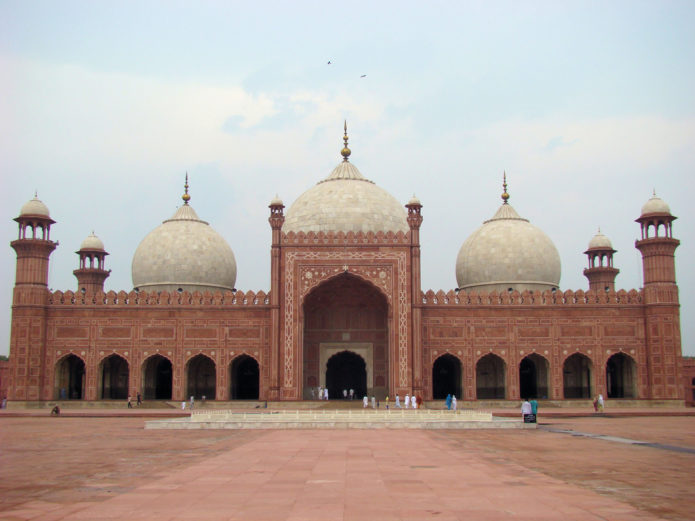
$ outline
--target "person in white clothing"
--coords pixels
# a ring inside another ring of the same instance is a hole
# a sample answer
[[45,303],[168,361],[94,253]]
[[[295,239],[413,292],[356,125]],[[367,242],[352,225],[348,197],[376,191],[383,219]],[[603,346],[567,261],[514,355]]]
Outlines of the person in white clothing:
[[329,392],[327,388],[325,388],[324,391],[324,398],[325,400],[329,400]]
[[395,407],[397,408],[401,408],[400,399],[399,395],[397,394],[396,393],[395,402]]
[[411,408],[413,409],[417,409],[417,404],[416,397],[414,394],[411,398]]
[[365,395],[363,398],[363,408],[367,408],[368,406],[368,397]]
[[404,403],[405,409],[408,409],[410,405],[410,398],[409,394],[406,394],[405,396]]
[[323,399],[323,391],[321,386],[319,386],[317,396],[318,394],[318,399],[321,400]]
[[457,400],[455,395],[452,395],[452,408],[455,412],[457,409]]
[[521,409],[522,419],[527,415],[533,414],[532,413],[532,407],[529,401],[525,399],[523,403],[522,404]]

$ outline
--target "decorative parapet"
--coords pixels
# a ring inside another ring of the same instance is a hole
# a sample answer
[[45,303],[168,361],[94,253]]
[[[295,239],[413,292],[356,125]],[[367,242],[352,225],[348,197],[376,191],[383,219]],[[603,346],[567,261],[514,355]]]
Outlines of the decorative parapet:
[[283,245],[324,245],[329,246],[338,245],[342,246],[349,245],[362,245],[366,244],[385,245],[402,244],[407,246],[410,242],[410,232],[404,232],[400,231],[396,232],[341,232],[330,232],[291,232],[282,234],[282,241]]
[[564,292],[548,290],[544,292],[536,291],[489,292],[463,291],[457,292],[451,290],[445,294],[441,289],[437,292],[430,290],[421,294],[422,304],[426,306],[503,306],[507,305],[520,306],[615,305],[643,305],[643,292],[633,289],[629,291],[624,290],[614,291],[576,291],[568,290]]
[[70,305],[103,306],[224,306],[268,306],[270,302],[270,293],[249,291],[245,293],[241,291],[234,292],[230,291],[212,293],[208,291],[202,293],[197,291],[192,293],[187,291],[179,292],[160,292],[132,291],[128,293],[121,291],[117,293],[114,291],[82,294],[69,290],[65,292],[59,291],[49,293],[48,304],[56,306]]

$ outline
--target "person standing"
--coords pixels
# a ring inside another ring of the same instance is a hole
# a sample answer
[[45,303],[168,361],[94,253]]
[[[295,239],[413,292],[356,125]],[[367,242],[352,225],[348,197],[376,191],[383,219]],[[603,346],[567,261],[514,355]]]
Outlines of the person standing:
[[396,393],[395,402],[395,407],[397,408],[401,408],[400,399],[399,395],[397,394]]
[[346,400],[348,395],[348,393],[347,389],[343,389],[343,399]]
[[137,402],[137,406],[140,407],[142,403],[142,396],[140,392],[137,392],[136,397]]
[[530,403],[527,399],[524,399],[524,400],[521,407],[522,420],[525,421],[527,415],[531,415],[532,413],[532,407]]
[[132,400],[131,395],[128,395],[127,404],[127,408],[132,408]]
[[368,397],[365,395],[363,398],[363,408],[367,408],[368,406]]
[[376,409],[376,402],[374,394],[371,398],[371,404],[373,409]]
[[350,400],[353,400],[354,398],[354,389],[352,388],[349,390],[349,394]]
[[192,410],[194,407],[194,397],[192,394],[190,397],[190,409]]
[[323,399],[323,395],[322,388],[320,385],[318,388],[318,399],[321,400]]
[[389,396],[387,395],[385,399],[385,406],[388,411],[389,408]]
[[410,398],[409,394],[406,394],[405,396],[404,403],[405,409],[408,409],[410,404]]
[[446,398],[445,403],[447,410],[451,410],[452,400],[451,394],[448,394]]
[[533,415],[537,415],[538,405],[538,403],[536,399],[533,399],[529,400],[530,405],[531,403],[532,413]]
[[457,409],[457,400],[455,395],[452,395],[452,408],[455,412]]
[[329,399],[329,392],[327,388],[327,386],[324,390],[324,398],[327,402]]
[[604,399],[601,393],[600,395],[599,393],[597,401],[598,406],[598,410],[601,414],[604,410]]

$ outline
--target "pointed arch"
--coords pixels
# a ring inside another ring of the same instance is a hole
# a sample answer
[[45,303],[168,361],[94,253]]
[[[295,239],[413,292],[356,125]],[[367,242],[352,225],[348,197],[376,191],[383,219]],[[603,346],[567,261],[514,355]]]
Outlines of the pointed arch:
[[153,354],[143,361],[141,374],[142,392],[144,399],[155,400],[172,400],[173,376],[173,367],[170,359],[160,354]]
[[54,370],[54,395],[56,399],[65,400],[80,400],[84,398],[85,382],[85,363],[83,359],[77,355],[71,353],[64,356],[55,363]]
[[581,353],[574,353],[566,358],[563,364],[563,382],[564,398],[569,399],[582,399],[590,398],[593,394],[594,387],[593,380],[593,363],[589,357]]
[[364,396],[368,393],[367,382],[367,365],[364,358],[355,352],[348,350],[344,350],[335,354],[328,359],[326,366],[326,387],[329,392],[329,398],[343,398],[343,390],[348,390],[353,389],[355,396],[360,397]]
[[637,365],[634,359],[625,353],[621,352],[613,355],[606,361],[606,393],[608,398],[637,398]]
[[98,377],[97,398],[103,400],[110,400],[127,399],[129,392],[128,388],[129,384],[129,365],[126,359],[115,353],[114,353],[103,358],[100,362],[98,368]]
[[506,399],[506,364],[501,357],[493,353],[489,353],[478,360],[476,364],[476,395],[477,399]]
[[258,400],[260,388],[260,370],[258,360],[247,354],[243,354],[234,358],[229,365],[230,399],[237,400]]
[[453,355],[448,353],[440,356],[435,360],[432,366],[432,385],[433,399],[444,399],[450,394],[460,399],[462,398],[462,365],[460,359]]
[[201,353],[194,356],[187,361],[185,368],[186,397],[193,397],[196,399],[206,399],[214,400],[216,396],[216,366],[214,361],[206,355]]
[[520,396],[522,398],[548,399],[549,379],[550,372],[548,360],[544,357],[536,353],[533,353],[523,358],[519,365],[519,374]]

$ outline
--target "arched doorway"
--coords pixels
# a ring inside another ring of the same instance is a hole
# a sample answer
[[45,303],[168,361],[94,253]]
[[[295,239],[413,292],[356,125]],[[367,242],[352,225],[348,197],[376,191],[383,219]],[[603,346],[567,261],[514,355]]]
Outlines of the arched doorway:
[[447,395],[451,394],[460,399],[462,398],[461,391],[461,364],[458,358],[450,354],[445,354],[436,359],[433,365],[432,374],[432,379],[433,399],[445,399]]
[[609,358],[606,364],[606,386],[608,398],[637,398],[636,384],[637,380],[637,369],[635,361],[629,356],[623,353],[617,353]]
[[[303,397],[311,397],[311,388],[316,385],[327,385],[327,360],[338,353],[349,351],[361,358],[366,367],[366,381],[364,385],[364,392],[383,400],[388,392],[389,355],[388,302],[383,293],[372,284],[349,273],[343,273],[315,287],[306,297],[303,304]],[[336,387],[332,391],[329,383],[329,396],[336,397],[335,391],[342,395],[342,388]],[[346,364],[349,358],[343,358]]]
[[128,397],[129,367],[127,361],[119,355],[113,354],[102,360],[99,367],[99,371],[98,398],[103,400],[114,399],[112,400],[125,399]]
[[248,355],[241,355],[235,359],[230,366],[230,398],[241,400],[255,400],[259,399],[259,366],[257,361]]
[[83,360],[74,354],[70,354],[62,358],[55,366],[54,395],[56,399],[65,400],[79,400],[84,398],[85,378],[85,365]]
[[172,399],[172,365],[169,359],[157,354],[148,358],[143,365],[143,369],[142,392],[144,399],[167,400]]
[[505,380],[505,362],[498,356],[491,353],[482,357],[476,364],[476,393],[477,399],[505,399],[506,395]]
[[590,398],[592,395],[592,361],[586,356],[579,353],[575,353],[567,358],[563,365],[563,378],[564,398],[571,399]]
[[548,399],[548,388],[549,368],[548,361],[543,357],[535,353],[525,357],[521,362],[519,366],[520,398]]
[[200,399],[204,396],[208,399],[214,400],[216,396],[216,370],[215,363],[208,357],[202,354],[198,354],[189,360],[186,366],[186,397],[192,396],[196,399]]
[[329,398],[343,398],[343,390],[353,389],[357,397],[361,398],[367,394],[367,378],[366,365],[364,360],[361,356],[349,351],[343,351],[334,355],[328,360],[326,371],[326,386],[329,392]]

